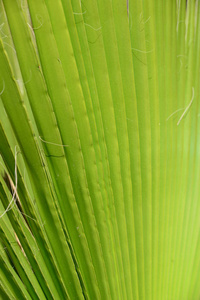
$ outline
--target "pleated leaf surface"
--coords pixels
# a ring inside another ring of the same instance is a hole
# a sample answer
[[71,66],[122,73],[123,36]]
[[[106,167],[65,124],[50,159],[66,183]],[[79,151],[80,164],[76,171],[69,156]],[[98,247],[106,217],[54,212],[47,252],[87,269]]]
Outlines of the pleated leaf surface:
[[1,275],[0,296],[4,299],[137,300],[200,300],[200,294],[200,84],[200,2],[196,0],[106,0],[0,0],[0,257]]

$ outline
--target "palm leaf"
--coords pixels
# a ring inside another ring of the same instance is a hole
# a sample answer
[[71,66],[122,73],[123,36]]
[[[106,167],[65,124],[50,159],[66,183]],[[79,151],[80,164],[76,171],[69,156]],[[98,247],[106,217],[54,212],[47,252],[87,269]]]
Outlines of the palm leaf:
[[101,1],[0,0],[0,172],[0,232],[1,294],[4,299],[144,299],[187,299],[198,300],[200,296],[199,282],[200,278],[200,239],[199,162],[199,125],[200,9],[198,0],[156,1],[123,0]]

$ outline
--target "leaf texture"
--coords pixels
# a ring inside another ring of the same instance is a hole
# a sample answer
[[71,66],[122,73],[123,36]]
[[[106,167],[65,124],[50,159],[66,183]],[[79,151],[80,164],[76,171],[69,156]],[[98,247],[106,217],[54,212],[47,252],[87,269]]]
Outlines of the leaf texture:
[[200,67],[200,5],[198,0],[157,1],[153,0],[66,1],[62,0],[0,0],[0,216],[0,234],[1,294],[4,299],[64,299],[179,300],[200,300],[200,204],[199,183],[200,145],[199,136],[200,124],[199,91]]

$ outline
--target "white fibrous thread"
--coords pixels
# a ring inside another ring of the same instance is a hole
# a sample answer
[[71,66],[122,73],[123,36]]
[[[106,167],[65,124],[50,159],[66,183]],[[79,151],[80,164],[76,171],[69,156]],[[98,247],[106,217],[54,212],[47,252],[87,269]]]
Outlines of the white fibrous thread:
[[178,122],[177,121],[177,126],[178,126],[183,118],[184,117],[191,106],[193,102],[194,98],[194,87],[192,87],[192,98],[190,102],[186,108],[185,109]]
[[43,140],[39,135],[39,138],[42,142],[53,145],[58,146],[64,147],[68,147],[70,145],[64,145],[51,142],[50,142]]
[[5,89],[5,81],[3,79],[3,87],[1,92],[0,93],[0,97],[2,95]]
[[3,40],[9,37],[3,32],[3,27],[5,24],[6,23],[2,23],[0,26],[1,37],[4,45],[8,46],[10,48],[16,53],[16,51],[14,47],[8,43]]
[[43,24],[43,20],[42,16],[38,15],[36,15],[36,20],[37,20],[39,24],[40,25],[36,27],[32,27],[28,22],[27,24],[30,28],[32,30],[37,30],[41,28]]
[[144,54],[151,53],[155,50],[153,49],[149,51],[146,51],[135,48],[131,48],[132,50],[137,51],[141,53],[146,53]]
[[85,23],[84,24],[89,27],[95,31],[99,31],[102,27],[96,28],[93,27],[89,24]]
[[146,21],[143,22],[143,24],[145,24],[150,20],[151,16],[149,16]]
[[30,69],[29,73],[30,71],[30,75],[28,80],[24,82],[22,79],[14,79],[18,82],[21,82],[25,85],[30,82],[32,78],[32,73]]
[[82,15],[86,13],[88,11],[83,11],[85,12],[73,12],[74,15]]
[[17,177],[17,146],[15,146],[15,185],[13,190],[14,190],[11,201],[10,202],[6,209],[0,217],[1,218],[10,210],[12,209],[15,204],[16,200],[17,192],[17,186],[18,182]]
[[3,44],[8,46],[9,47],[16,53],[16,51],[14,47],[7,43],[3,41]]
[[4,22],[1,24],[0,25],[1,38],[3,39],[9,37],[3,32],[3,28],[5,24]]
[[180,111],[184,109],[185,108],[181,108],[179,109],[178,109],[169,116],[166,120],[167,121],[175,114]]

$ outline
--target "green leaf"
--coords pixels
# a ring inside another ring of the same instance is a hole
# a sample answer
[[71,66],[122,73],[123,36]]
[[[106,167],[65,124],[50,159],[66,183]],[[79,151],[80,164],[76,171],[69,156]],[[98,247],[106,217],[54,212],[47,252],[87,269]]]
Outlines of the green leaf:
[[200,68],[200,8],[198,0],[157,1],[153,0],[96,1],[0,0],[0,9],[0,244],[1,282],[0,291],[3,299],[117,299],[126,300],[199,299],[200,261],[200,215],[199,184],[200,144],[199,137],[200,123],[199,90]]

